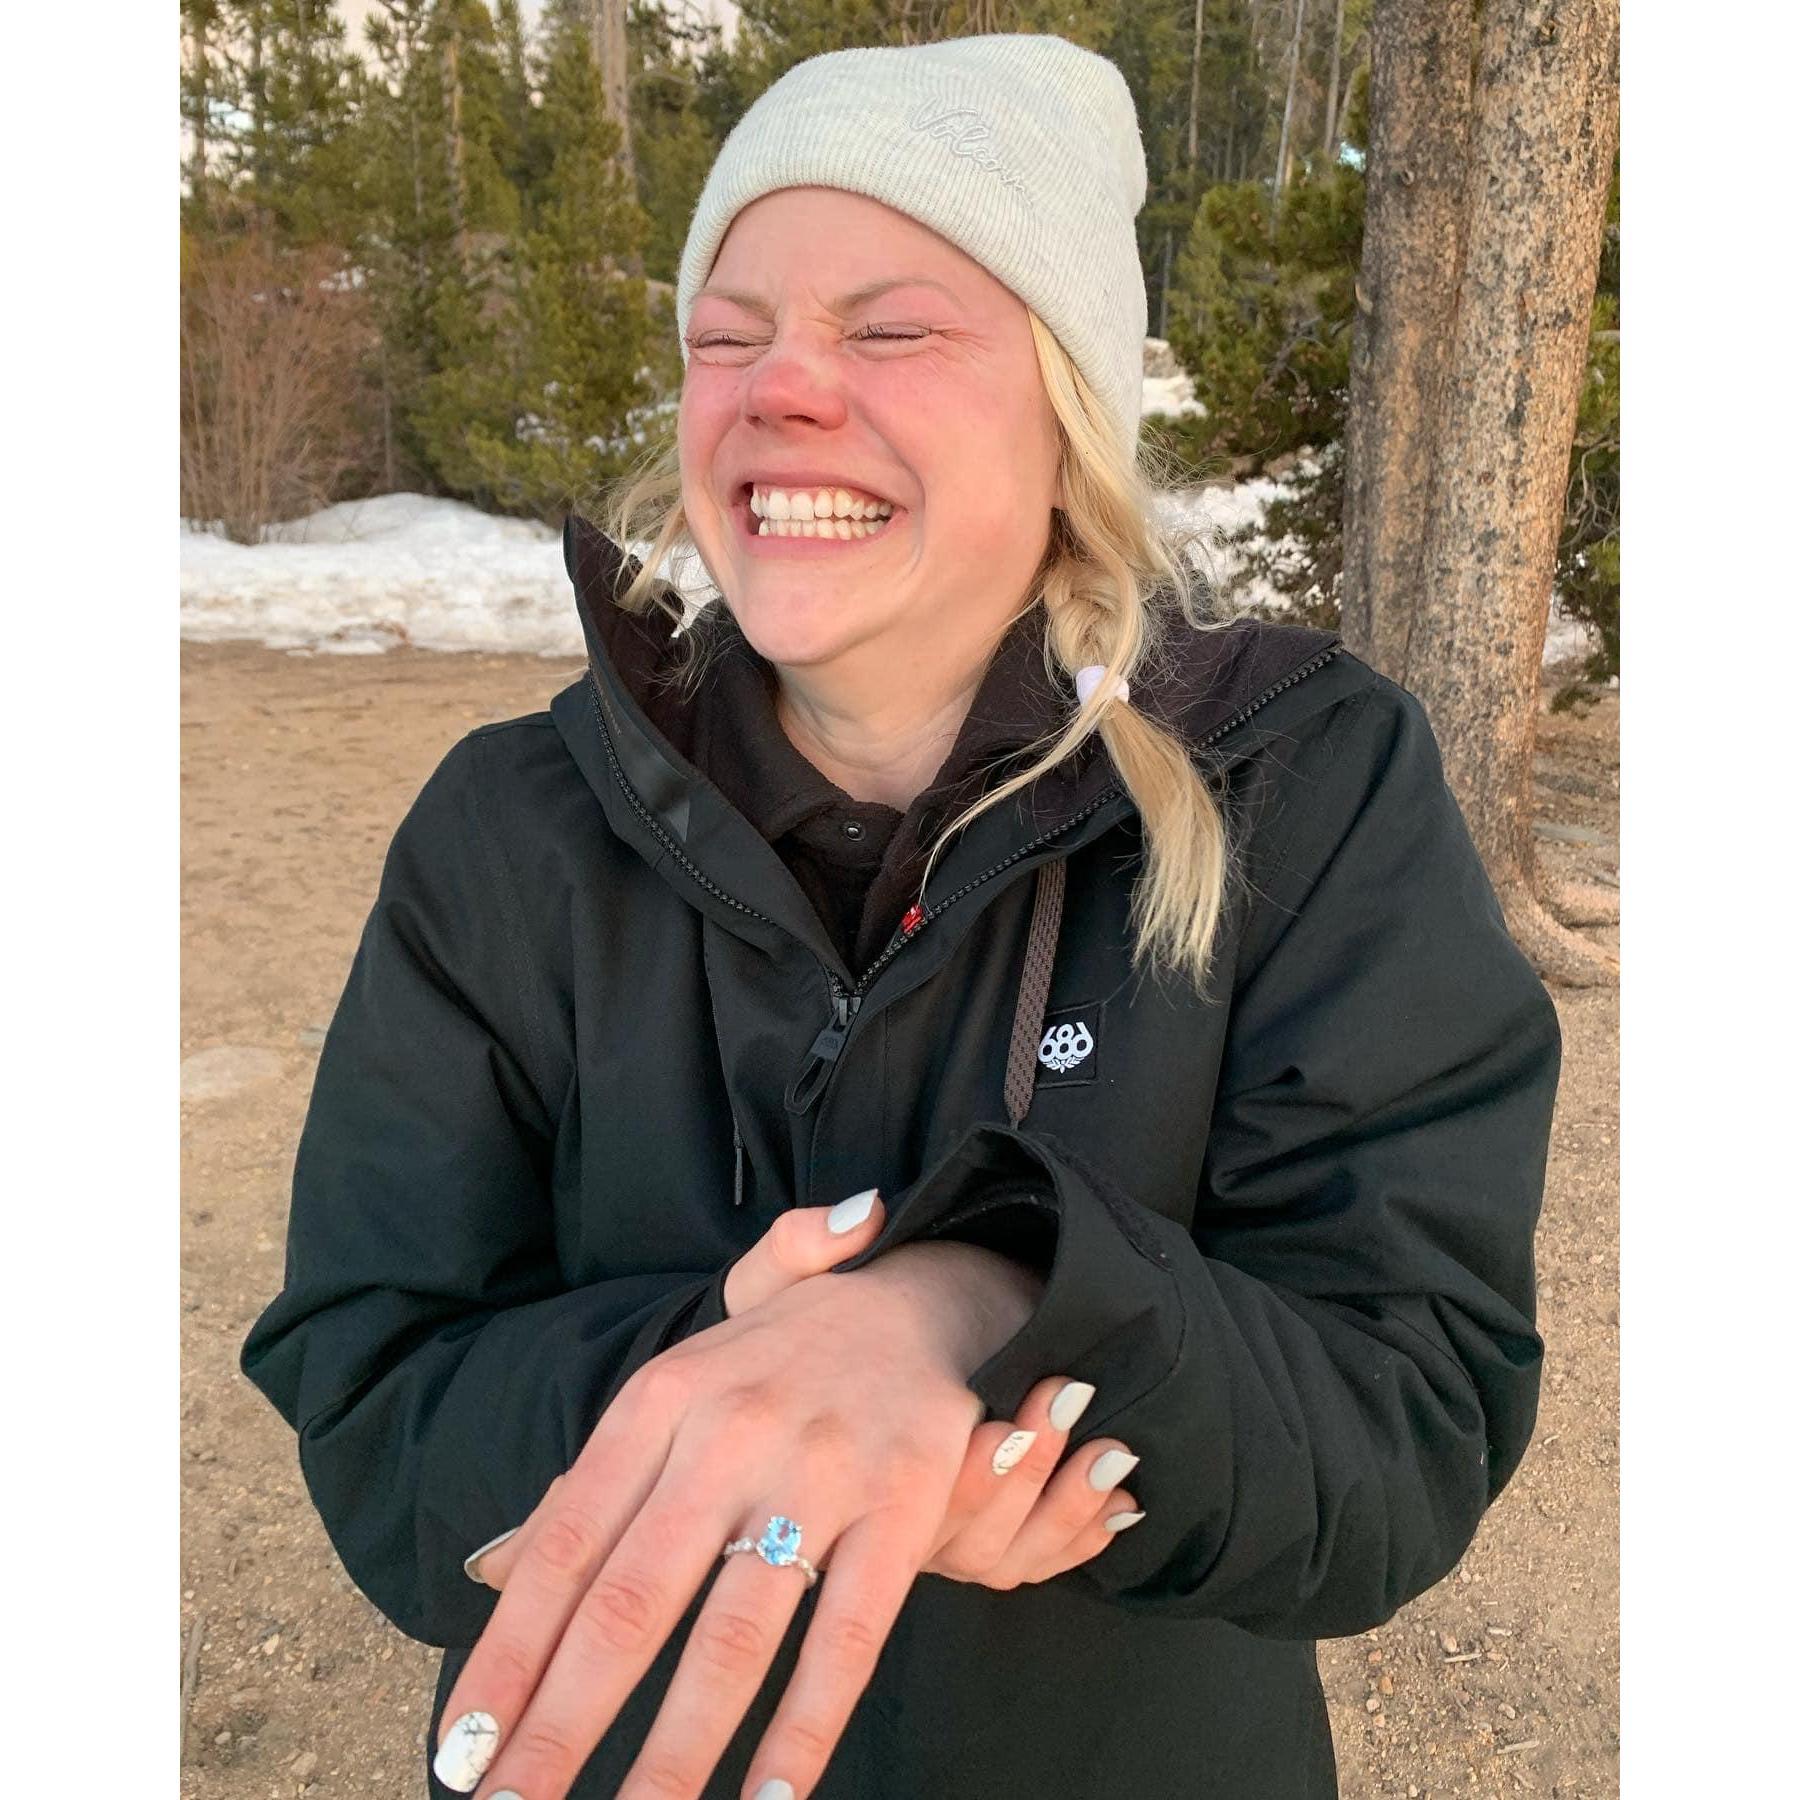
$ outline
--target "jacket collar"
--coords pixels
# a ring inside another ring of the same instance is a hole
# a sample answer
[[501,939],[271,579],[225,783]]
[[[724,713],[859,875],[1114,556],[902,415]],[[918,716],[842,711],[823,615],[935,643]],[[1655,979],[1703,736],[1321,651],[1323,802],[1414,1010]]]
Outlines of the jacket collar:
[[[665,584],[657,606],[639,616],[615,604],[641,563],[590,523],[571,514],[564,529],[564,554],[589,655],[585,702],[571,688],[553,709],[566,741],[606,807],[616,830],[655,863],[674,858],[711,911],[742,930],[749,916],[801,937],[830,965],[840,962],[802,891],[755,824],[696,766],[696,710],[678,689],[672,631],[682,612],[679,594]],[[1311,627],[1240,620],[1221,630],[1170,632],[1159,667],[1134,681],[1133,701],[1196,747],[1220,743],[1245,717],[1343,647],[1338,633]],[[1131,810],[1129,797],[1098,736],[1014,800],[986,812],[945,851],[932,875],[929,894],[942,894],[1056,833],[1058,849],[1072,849]],[[1002,641],[945,769],[955,774],[977,760],[985,771],[1059,722],[1074,701],[1050,684],[1029,613]],[[951,781],[955,794],[911,811],[907,823],[928,836],[984,789],[978,780]],[[975,744],[994,756],[969,757]]]

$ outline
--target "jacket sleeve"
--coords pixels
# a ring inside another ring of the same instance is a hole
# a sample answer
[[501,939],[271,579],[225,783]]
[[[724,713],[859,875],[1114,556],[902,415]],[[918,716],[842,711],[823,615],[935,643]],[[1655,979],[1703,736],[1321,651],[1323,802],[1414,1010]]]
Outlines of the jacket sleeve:
[[540,976],[520,951],[514,890],[482,817],[482,733],[450,750],[399,827],[321,1055],[294,1167],[283,1290],[255,1322],[241,1350],[241,1369],[296,1431],[303,1478],[334,1546],[357,1587],[405,1634],[440,1647],[475,1642],[498,1596],[462,1572],[467,1554],[528,1516],[554,1477],[568,1468],[624,1380],[691,1327],[694,1308],[717,1272],[640,1274],[571,1287],[558,1271],[549,1186],[558,1090],[543,1081],[542,1014],[526,1000]]
[[1304,792],[1243,933],[1231,994],[1225,1051],[1191,1228],[1149,1208],[1047,1133],[981,1124],[897,1203],[879,1239],[846,1268],[906,1241],[941,1236],[987,1243],[1050,1269],[1033,1318],[970,1379],[993,1416],[1012,1417],[1033,1383],[1060,1371],[1097,1385],[1077,1441],[1117,1435],[1142,1457],[1129,1483],[1147,1517],[1099,1555],[1056,1579],[1132,1610],[1177,1617],[1218,1617],[1268,1637],[1351,1635],[1384,1622],[1453,1567],[1523,1454],[1535,1422],[1542,1344],[1534,1328],[1533,1234],[1541,1205],[1562,1038],[1552,1000],[1507,931],[1417,699],[1384,678],[1339,705],[1309,748],[1282,747]]

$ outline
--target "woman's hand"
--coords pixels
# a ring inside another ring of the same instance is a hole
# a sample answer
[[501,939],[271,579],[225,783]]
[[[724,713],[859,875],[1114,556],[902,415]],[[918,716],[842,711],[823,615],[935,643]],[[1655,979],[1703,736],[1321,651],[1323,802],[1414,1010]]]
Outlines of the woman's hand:
[[[1115,1486],[1137,1461],[1118,1439],[1095,1439],[1059,1471],[1067,1438],[1093,1391],[1088,1385],[1052,1376],[1031,1391],[1017,1421],[990,1421],[975,1428],[930,1556],[920,1571],[1001,1590],[1048,1580],[1094,1557],[1112,1542],[1114,1533],[1142,1519],[1129,1492]],[[734,1317],[860,1251],[879,1234],[884,1212],[873,1191],[831,1207],[788,1209],[732,1267],[724,1287],[728,1315]],[[466,1566],[471,1577],[503,1591],[509,1575],[565,1479],[558,1476],[524,1524],[472,1554]],[[1059,1410],[1051,1405],[1066,1387],[1072,1392]],[[831,1230],[831,1220],[846,1224],[842,1233]]]
[[803,1551],[825,1574],[794,1677],[755,1756],[753,1785],[780,1776],[802,1795],[816,1786],[938,1531],[981,1409],[965,1378],[1005,1340],[953,1284],[935,1288],[916,1267],[879,1262],[832,1280],[803,1280],[743,1314],[665,1351],[627,1380],[545,1505],[447,1702],[436,1773],[459,1792],[512,1790],[536,1800],[560,1800],[710,1575],[713,1579],[657,1718],[619,1793],[619,1800],[698,1796],[765,1679],[806,1587],[803,1574],[741,1553],[719,1561],[727,1540],[758,1536],[777,1513],[800,1522]]

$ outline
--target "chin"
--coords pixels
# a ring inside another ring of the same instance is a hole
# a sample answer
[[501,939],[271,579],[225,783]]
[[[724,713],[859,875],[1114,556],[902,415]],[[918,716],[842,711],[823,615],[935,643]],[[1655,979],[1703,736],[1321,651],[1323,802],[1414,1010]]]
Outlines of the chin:
[[728,605],[747,642],[767,661],[787,667],[805,667],[826,664],[871,636],[869,621],[845,610],[842,593],[828,593],[813,597],[791,595],[763,600],[742,593],[729,597]]

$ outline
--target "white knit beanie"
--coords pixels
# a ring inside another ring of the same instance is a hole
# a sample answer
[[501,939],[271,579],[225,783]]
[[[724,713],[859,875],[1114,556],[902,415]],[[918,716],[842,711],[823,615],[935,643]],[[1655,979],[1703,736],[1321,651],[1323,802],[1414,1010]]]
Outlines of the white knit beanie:
[[1127,456],[1135,453],[1141,410],[1147,298],[1134,227],[1148,184],[1135,102],[1112,61],[1054,35],[992,33],[910,46],[854,48],[817,55],[794,66],[759,97],[729,135],[710,171],[689,226],[677,286],[677,318],[685,367],[690,312],[735,214],[765,193],[796,186],[828,186],[864,194],[922,222],[987,269],[1039,315],[1092,386],[1115,424]]

